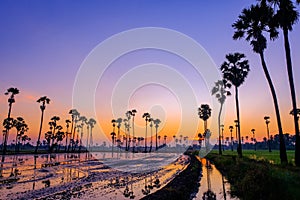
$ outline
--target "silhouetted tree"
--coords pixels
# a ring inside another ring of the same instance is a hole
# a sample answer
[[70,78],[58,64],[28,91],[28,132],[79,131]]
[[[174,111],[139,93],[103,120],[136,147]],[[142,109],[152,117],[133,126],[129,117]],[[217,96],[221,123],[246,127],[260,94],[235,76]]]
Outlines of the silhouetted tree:
[[198,108],[198,112],[199,118],[203,120],[204,122],[204,133],[207,129],[207,121],[211,115],[211,109],[208,104],[200,104],[202,105]]
[[80,116],[79,119],[80,123],[81,121],[80,128],[81,128],[80,141],[79,152],[81,152],[81,149],[83,145],[82,143],[83,135],[84,132],[83,131],[85,123],[86,125],[87,119],[85,116]]
[[221,117],[223,106],[225,102],[226,98],[227,95],[231,95],[230,91],[227,91],[226,89],[227,85],[229,87],[231,87],[231,84],[226,84],[226,80],[217,80],[219,81],[215,82],[215,85],[212,90],[212,95],[215,95],[218,100],[220,104],[220,108],[218,118],[218,125],[219,143],[219,152],[220,156],[222,154],[221,143]]
[[255,129],[251,129],[251,131],[253,135],[253,141],[255,150],[256,152],[256,142],[255,133]]
[[285,143],[284,141],[280,114],[278,102],[276,92],[270,75],[266,64],[264,56],[264,52],[267,47],[267,40],[263,34],[266,32],[269,34],[271,40],[278,38],[278,33],[275,27],[269,26],[271,19],[274,14],[272,8],[266,5],[266,2],[262,1],[261,4],[253,5],[248,9],[244,9],[240,15],[238,20],[232,25],[235,30],[233,37],[233,39],[240,39],[245,37],[246,41],[249,41],[251,45],[254,52],[260,55],[261,63],[268,83],[270,88],[273,99],[274,106],[277,120],[277,124],[280,138],[280,155],[281,163],[287,163],[287,157]]
[[[292,63],[290,46],[289,41],[289,31],[293,31],[293,25],[295,25],[299,18],[299,14],[294,5],[293,1],[289,0],[268,0],[271,8],[275,8],[276,12],[272,18],[272,20],[269,25],[273,27],[282,29],[284,38],[285,54],[286,59],[286,63],[288,74],[292,103],[293,111],[296,112],[297,107],[295,87],[294,84]],[[294,120],[295,134],[296,138],[295,155],[295,162],[296,166],[300,166],[300,143],[299,126],[296,113],[295,112],[293,116]],[[261,3],[263,3],[267,0],[261,0]]]
[[67,151],[68,141],[69,135],[71,140],[71,132],[69,132],[69,126],[71,125],[68,125],[72,122],[68,119],[66,121],[65,119],[66,125],[66,134],[65,132],[66,136],[65,151],[66,153]]
[[[19,94],[19,90],[16,88],[10,88],[6,90],[8,91],[4,93],[6,94],[4,95],[10,95],[8,99],[9,106],[8,115],[7,119],[10,120],[11,116],[12,106],[13,103],[15,103],[15,98],[14,98],[16,94]],[[11,127],[7,126],[9,128],[6,128],[3,142],[3,148],[2,159],[2,163],[4,163],[6,151],[7,149],[7,142],[9,134],[9,131]],[[2,171],[1,169],[0,176],[2,176]]]
[[231,149],[233,152],[233,138],[232,134],[234,126],[233,128],[233,126],[229,126],[230,134],[231,134],[230,138],[231,142]]
[[145,138],[145,154],[147,151],[147,131],[148,121],[149,121],[151,117],[149,113],[144,113],[142,117],[145,118],[146,125]]
[[44,115],[44,111],[46,107],[47,106],[45,105],[50,103],[50,99],[46,96],[42,96],[44,97],[40,97],[37,101],[39,103],[41,103],[40,108],[41,112],[41,116],[40,125],[38,138],[37,143],[35,149],[35,154],[37,154],[38,148],[40,144],[40,140],[42,129]]
[[90,135],[89,148],[91,144],[92,146],[93,144],[93,132],[92,132],[94,127],[96,123],[96,120],[94,118],[90,118],[88,121],[88,122],[90,129]]
[[28,126],[25,121],[22,117],[17,117],[17,119],[14,119],[12,123],[13,123],[12,126],[16,128],[17,132],[16,131],[15,145],[16,143],[15,150],[16,155],[19,151],[19,145],[21,141],[22,136],[27,132],[29,128],[28,127]]
[[80,114],[76,109],[72,109],[69,111],[69,115],[70,114],[72,118],[71,129],[71,135],[70,142],[68,148],[68,153],[70,148],[71,147],[72,147],[72,151],[76,150],[75,149],[75,135],[76,127],[78,120],[80,116]]
[[271,152],[270,138],[269,133],[269,128],[268,124],[270,123],[270,117],[269,116],[265,116],[264,118],[267,128],[267,134],[268,144],[269,152]]
[[235,89],[236,110],[237,114],[238,126],[238,137],[239,142],[238,147],[238,154],[241,158],[242,156],[241,136],[240,131],[240,113],[239,106],[238,91],[238,87],[242,85],[244,82],[250,70],[248,62],[249,61],[245,59],[245,55],[240,53],[233,53],[235,54],[230,54],[226,55],[227,62],[226,60],[221,66],[221,70],[223,74],[223,78],[227,81],[234,85]]
[[[156,119],[152,122],[154,122],[156,131],[156,151],[158,148],[158,142],[157,144],[158,140],[158,128],[160,123],[161,123],[160,119]],[[160,140],[160,137],[159,138]]]

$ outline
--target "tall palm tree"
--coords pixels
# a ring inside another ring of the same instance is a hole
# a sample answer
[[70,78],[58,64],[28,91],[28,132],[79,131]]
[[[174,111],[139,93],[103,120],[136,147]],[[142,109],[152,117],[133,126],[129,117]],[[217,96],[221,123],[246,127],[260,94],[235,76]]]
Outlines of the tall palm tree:
[[160,142],[161,136],[159,135],[157,136],[158,140],[158,144],[160,147]]
[[69,126],[71,125],[68,125],[72,122],[68,119],[66,121],[65,119],[66,125],[66,134],[65,132],[66,136],[65,151],[66,152],[67,152],[68,140],[68,138],[71,133],[69,131]]
[[265,116],[264,119],[266,124],[267,130],[267,134],[268,144],[269,152],[271,152],[270,138],[269,133],[269,128],[268,124],[270,123],[270,117],[269,116]]
[[28,126],[25,121],[22,117],[17,117],[17,119],[14,119],[12,123],[13,123],[12,126],[15,127],[17,132],[16,131],[15,145],[16,143],[15,150],[16,155],[19,151],[19,144],[23,135],[24,135],[26,131],[27,132],[29,128],[28,127]]
[[142,117],[145,118],[146,127],[145,136],[145,149],[144,150],[146,154],[147,151],[147,131],[148,121],[149,121],[151,117],[149,113],[144,113]]
[[[8,99],[9,107],[8,115],[7,119],[10,119],[11,118],[12,104],[15,103],[15,98],[14,98],[16,94],[19,94],[19,90],[16,88],[11,88],[7,89],[7,92],[5,92],[5,95],[10,95]],[[5,156],[7,148],[7,142],[9,134],[9,132],[10,128],[6,128],[5,133],[3,144],[2,162],[3,164],[5,160]],[[2,176],[2,173],[0,173],[0,176]]]
[[[285,53],[286,61],[286,67],[287,67],[290,90],[292,102],[293,111],[296,112],[297,106],[295,89],[293,75],[293,70],[291,56],[291,51],[289,41],[289,31],[293,31],[293,25],[295,25],[299,18],[299,13],[296,9],[292,0],[268,0],[270,7],[274,7],[276,11],[272,18],[270,25],[271,26],[282,29],[284,38]],[[295,162],[296,166],[300,166],[300,143],[299,126],[296,113],[293,116],[294,120],[295,134],[296,139],[295,150]],[[263,3],[267,0],[261,0],[261,3]]]
[[131,109],[132,121],[132,127],[133,141],[133,153],[135,151],[135,147],[136,139],[135,134],[134,123],[135,115],[137,112],[136,108],[135,110],[134,108],[132,111]]
[[239,157],[242,157],[242,147],[241,143],[240,124],[240,113],[239,106],[238,91],[238,87],[242,85],[244,82],[247,76],[250,69],[248,62],[249,61],[245,59],[245,55],[240,53],[236,53],[232,54],[227,54],[226,57],[227,61],[224,62],[221,66],[221,70],[223,74],[223,79],[224,79],[229,83],[235,86],[235,94],[236,108],[238,124],[238,142],[239,140],[238,149],[238,153]]
[[112,138],[112,147],[114,145],[115,141],[116,133],[115,132],[116,120],[114,119],[112,119],[111,124],[112,122],[113,130],[111,134]]
[[[211,115],[211,109],[208,104],[200,104],[202,105],[198,108],[198,112],[199,118],[203,120],[204,124],[204,130],[203,134],[205,141],[205,145],[207,144],[207,140],[205,139],[208,138],[204,136],[206,136],[207,126],[207,121]],[[206,149],[208,148],[206,145]]]
[[208,104],[200,104],[202,105],[198,108],[198,112],[199,118],[203,120],[204,122],[204,133],[207,129],[207,121],[210,117],[211,115],[211,109]]
[[92,146],[93,144],[93,135],[92,131],[96,123],[96,120],[92,118],[90,118],[88,122],[90,127],[90,135],[89,148],[91,144]]
[[234,126],[233,128],[233,126],[229,126],[230,134],[231,134],[230,138],[231,142],[231,149],[233,152],[233,139],[232,134]]
[[212,95],[215,95],[218,100],[220,104],[220,108],[218,118],[218,122],[219,144],[219,152],[220,156],[222,154],[221,143],[221,117],[223,106],[225,102],[226,98],[226,96],[231,95],[230,91],[227,91],[226,89],[227,85],[229,86],[227,87],[231,87],[231,85],[226,83],[226,81],[224,80],[217,80],[219,81],[215,82],[215,85],[212,90]]
[[52,131],[52,136],[51,138],[52,142],[50,143],[52,143],[50,150],[50,154],[53,150],[55,142],[54,144],[54,142],[56,138],[56,130],[57,132],[56,128],[57,130],[58,128],[59,132],[62,127],[56,123],[60,120],[60,117],[56,116],[54,116],[51,118],[51,122],[50,120],[49,124],[51,128],[50,128]]
[[150,125],[149,124],[150,128],[150,147],[149,152],[153,151],[152,150],[152,143],[153,129],[153,118],[151,118],[149,119]]
[[[272,2],[276,4],[277,4],[278,8],[277,12],[274,16],[275,22],[277,22],[277,27],[280,27],[283,31],[284,38],[284,42],[286,54],[286,58],[288,75],[289,79],[291,96],[292,100],[292,104],[294,113],[293,118],[294,116],[294,121],[296,140],[295,162],[297,166],[300,166],[300,143],[299,126],[296,112],[297,108],[296,96],[293,77],[293,70],[291,58],[291,53],[288,33],[293,30],[292,29],[293,25],[299,20],[299,13],[296,9],[292,1],[288,0],[282,1],[284,0],[279,0],[275,1],[273,0],[269,0]],[[299,1],[296,2],[299,3]]]
[[271,40],[278,38],[278,33],[275,27],[269,26],[271,18],[274,14],[272,8],[266,5],[266,2],[262,1],[261,4],[252,5],[249,9],[244,9],[240,15],[238,20],[232,25],[235,30],[233,37],[234,40],[244,38],[251,44],[252,48],[255,53],[259,54],[262,66],[264,72],[272,94],[275,111],[277,120],[277,124],[279,133],[280,147],[280,157],[282,165],[287,163],[287,157],[285,144],[284,140],[279,107],[276,92],[270,75],[266,64],[264,56],[264,52],[267,47],[267,41],[263,33],[265,32],[269,34]]
[[123,138],[123,144],[125,139],[125,142],[126,140],[125,147],[126,152],[128,149],[127,150],[128,147],[128,143],[127,145],[128,141],[128,136],[130,133],[129,134],[129,129],[130,125],[129,124],[129,120],[127,119],[123,119],[124,124],[125,128],[125,136]]
[[58,153],[60,150],[61,143],[66,135],[66,133],[60,130],[64,129],[61,127],[63,126],[59,126],[56,133],[56,147],[58,144],[58,148],[56,150]]
[[50,103],[50,99],[46,96],[42,96],[44,97],[40,97],[37,101],[39,103],[41,103],[40,108],[41,112],[41,116],[40,125],[38,138],[37,143],[35,149],[35,154],[37,154],[38,148],[40,144],[40,140],[42,129],[44,115],[44,111],[46,107],[47,106],[45,105]]
[[80,128],[81,128],[80,141],[79,152],[81,152],[82,144],[83,133],[84,125],[86,124],[87,120],[88,119],[84,116],[80,116],[79,119],[80,123],[81,121]]
[[118,130],[117,137],[117,145],[120,146],[121,139],[120,136],[120,131],[122,120],[123,122],[122,118],[118,118],[116,121]]
[[72,151],[74,151],[75,139],[75,133],[76,127],[78,120],[79,116],[80,118],[80,114],[76,109],[72,109],[69,111],[69,115],[70,114],[72,118],[71,129],[71,135],[70,142],[68,148],[68,153],[70,148],[71,147],[72,147]]
[[155,124],[156,134],[156,150],[158,150],[158,137],[159,137],[160,140],[160,136],[158,136],[158,130],[159,124],[161,123],[160,119],[156,119],[152,122]]
[[251,131],[253,135],[254,148],[256,152],[256,142],[255,133],[255,129],[251,129]]

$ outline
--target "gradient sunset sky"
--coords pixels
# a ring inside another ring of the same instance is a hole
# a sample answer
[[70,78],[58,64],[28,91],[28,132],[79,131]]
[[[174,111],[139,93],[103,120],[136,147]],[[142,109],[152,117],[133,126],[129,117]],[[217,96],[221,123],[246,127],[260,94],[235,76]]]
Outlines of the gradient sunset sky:
[[[277,134],[277,128],[271,95],[261,67],[258,55],[253,53],[249,44],[243,40],[239,41],[232,40],[233,31],[231,24],[236,20],[242,9],[251,5],[256,0],[196,1],[185,1],[169,0],[165,1],[153,0],[88,1],[80,0],[21,0],[17,1],[4,0],[0,2],[0,63],[1,67],[0,82],[0,121],[7,117],[7,97],[4,93],[8,87],[16,87],[20,89],[20,94],[16,95],[16,102],[13,106],[12,117],[23,116],[29,125],[29,135],[35,140],[37,135],[40,116],[40,109],[36,100],[41,96],[47,95],[51,100],[45,111],[45,120],[43,132],[47,131],[47,123],[54,114],[61,117],[63,123],[69,117],[68,112],[72,107],[72,93],[76,75],[83,61],[96,46],[108,38],[121,32],[135,28],[150,27],[161,27],[178,31],[190,37],[203,46],[217,67],[221,65],[227,53],[240,52],[245,53],[249,61],[251,70],[245,82],[240,88],[240,99],[242,136],[251,136],[250,129],[255,128],[259,139],[266,136],[266,129],[263,117],[268,114],[271,118],[270,131],[272,135]],[[183,76],[197,94],[197,106],[203,103],[211,103],[210,86],[205,86],[204,81],[205,77],[197,77],[192,70],[188,70],[188,64],[182,59],[167,52],[148,50],[132,52],[115,61],[106,71],[97,88],[95,96],[96,118],[101,127],[97,126],[94,131],[95,142],[102,143],[105,134],[110,135],[112,113],[111,109],[105,105],[112,96],[109,96],[128,71],[132,70],[137,66],[149,63],[160,63],[167,66]],[[127,107],[137,109],[137,134],[144,135],[144,122],[141,116],[145,112],[151,112],[155,118],[161,118],[163,122],[159,130],[161,135],[184,134],[192,138],[197,132],[188,132],[189,124],[181,124],[182,129],[178,133],[179,125],[182,121],[180,113],[182,107],[175,94],[167,87],[155,84],[146,84],[133,91],[123,91],[131,94]],[[293,119],[289,114],[291,102],[285,62],[282,33],[275,42],[268,43],[266,53],[266,59],[277,93],[282,117],[283,129],[285,133],[294,133]],[[300,95],[300,84],[299,80],[300,70],[300,25],[297,23],[290,35],[296,92],[299,107]],[[232,125],[235,118],[235,108],[234,95],[227,98],[224,115],[225,137],[229,134],[228,126]],[[198,119],[196,106],[195,111],[188,116],[191,121]],[[125,113],[127,109],[121,105],[116,113]],[[82,110],[78,111],[89,118],[92,114]],[[203,130],[202,121],[199,120],[199,127],[198,132]],[[117,104],[118,100],[114,99],[112,103]]]

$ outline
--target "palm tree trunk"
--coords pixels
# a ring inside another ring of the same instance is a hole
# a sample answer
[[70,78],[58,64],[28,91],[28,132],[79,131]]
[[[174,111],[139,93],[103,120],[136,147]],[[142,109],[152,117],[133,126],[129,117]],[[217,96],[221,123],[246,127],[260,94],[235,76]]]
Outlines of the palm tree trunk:
[[223,103],[221,103],[221,106],[219,111],[218,120],[218,125],[219,129],[218,127],[219,139],[219,155],[222,155],[222,150],[221,145],[222,147],[221,142],[221,132],[220,128],[221,130],[220,124],[221,116],[223,105]]
[[287,164],[288,160],[287,159],[286,148],[283,133],[282,127],[280,114],[278,102],[277,97],[273,83],[269,73],[267,67],[266,63],[264,59],[264,53],[262,52],[261,51],[260,55],[262,66],[267,80],[270,88],[273,99],[273,101],[275,109],[276,116],[278,129],[279,133],[280,149],[280,154],[281,164]]
[[158,148],[158,139],[157,130],[157,126],[156,128],[156,151]]
[[33,153],[37,154],[38,148],[40,141],[41,134],[42,130],[43,118],[44,114],[44,110],[42,110],[41,118],[40,122],[40,126],[38,138],[37,143],[35,150],[35,152]]
[[294,113],[293,117],[294,117],[295,134],[296,138],[295,153],[295,162],[296,166],[300,166],[300,143],[299,128],[297,116],[296,111],[297,107],[295,90],[293,76],[293,71],[291,57],[291,52],[290,48],[288,35],[288,31],[287,27],[284,27],[283,30],[284,37],[284,41],[286,57],[287,68],[289,81],[291,95],[292,101],[292,105]]
[[242,157],[242,149],[241,140],[240,125],[240,119],[239,106],[238,93],[238,89],[239,88],[235,87],[235,91],[236,95],[235,94],[236,102],[236,109],[237,115],[238,125],[237,129],[238,127],[238,146],[237,151],[240,158]]

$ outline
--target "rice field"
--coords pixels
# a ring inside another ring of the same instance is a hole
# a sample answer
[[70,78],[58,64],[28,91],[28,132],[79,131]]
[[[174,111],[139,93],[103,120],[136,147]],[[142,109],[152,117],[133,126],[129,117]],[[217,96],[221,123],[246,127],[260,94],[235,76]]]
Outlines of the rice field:
[[[243,156],[252,159],[259,160],[263,160],[268,161],[273,164],[280,164],[280,154],[279,150],[272,150],[272,152],[270,152],[267,150],[256,150],[258,151],[250,150],[243,150]],[[294,151],[292,150],[288,150],[287,152],[288,162],[289,164],[294,165]],[[237,155],[237,151],[236,150],[232,151],[230,150],[226,150],[221,153],[224,155]],[[213,150],[210,152],[218,154],[218,150]]]

